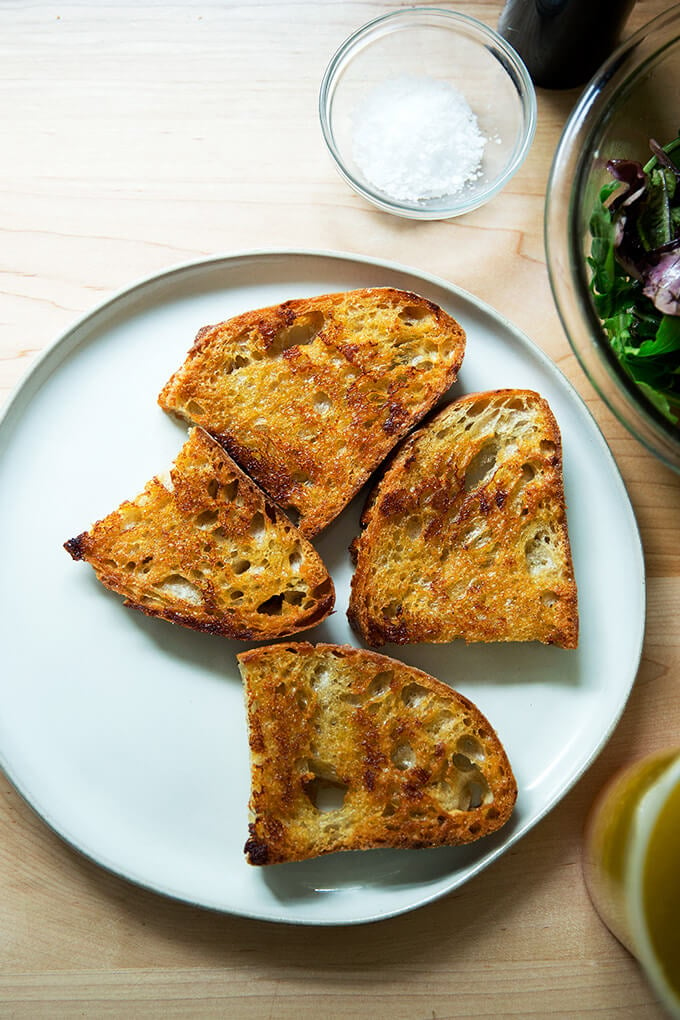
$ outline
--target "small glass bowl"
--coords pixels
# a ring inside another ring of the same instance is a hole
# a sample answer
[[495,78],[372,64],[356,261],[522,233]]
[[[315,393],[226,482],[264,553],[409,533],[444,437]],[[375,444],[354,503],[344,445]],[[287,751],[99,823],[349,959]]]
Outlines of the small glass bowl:
[[648,139],[655,138],[662,146],[676,137],[679,125],[677,96],[680,92],[680,5],[675,6],[635,33],[615,51],[586,86],[565,127],[553,161],[546,197],[545,244],[549,276],[556,305],[571,347],[595,390],[630,433],[667,465],[680,473],[680,427],[674,427],[646,398],[621,367],[612,350],[594,306],[590,291],[590,272],[586,261],[591,245],[589,221],[602,185],[613,180],[605,166],[610,158],[631,158],[645,164],[651,156]]
[[[383,210],[413,219],[446,219],[466,213],[486,203],[504,187],[523,162],[532,143],[536,122],[536,95],[529,75],[519,56],[496,32],[472,17],[436,8],[422,7],[402,10],[376,18],[356,31],[340,46],[328,65],[320,87],[319,108],[322,131],[335,165],[348,184],[368,201]],[[451,193],[424,198],[417,197],[397,199],[370,181],[355,159],[356,114],[381,85],[394,81],[421,79],[451,87],[464,97],[476,118],[480,132],[487,140],[477,176]]]

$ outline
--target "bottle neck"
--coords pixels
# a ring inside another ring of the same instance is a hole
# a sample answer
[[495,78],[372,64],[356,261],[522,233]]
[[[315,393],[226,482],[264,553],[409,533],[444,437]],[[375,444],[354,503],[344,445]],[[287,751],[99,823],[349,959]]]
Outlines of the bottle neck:
[[507,0],[499,18],[498,31],[513,46],[525,63],[534,83],[540,87],[554,89],[577,87],[589,80],[619,42],[627,19],[636,0]]

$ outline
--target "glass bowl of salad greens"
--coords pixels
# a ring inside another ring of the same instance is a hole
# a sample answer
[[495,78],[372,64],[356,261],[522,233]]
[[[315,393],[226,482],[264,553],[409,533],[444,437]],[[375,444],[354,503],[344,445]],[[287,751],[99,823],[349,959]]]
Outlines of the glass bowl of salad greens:
[[549,275],[556,306],[574,353],[593,386],[625,427],[667,465],[680,473],[680,5],[676,5],[629,38],[602,66],[583,91],[567,123],[553,161],[546,199],[545,240]]

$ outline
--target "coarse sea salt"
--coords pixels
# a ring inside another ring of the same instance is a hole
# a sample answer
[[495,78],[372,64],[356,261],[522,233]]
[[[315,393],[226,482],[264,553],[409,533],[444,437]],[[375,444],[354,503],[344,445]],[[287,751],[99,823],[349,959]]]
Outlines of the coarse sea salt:
[[356,164],[370,184],[396,200],[418,201],[456,194],[482,175],[482,161],[487,140],[480,130],[477,119],[463,94],[448,82],[424,76],[403,75],[387,79],[370,90],[353,113],[353,154]]

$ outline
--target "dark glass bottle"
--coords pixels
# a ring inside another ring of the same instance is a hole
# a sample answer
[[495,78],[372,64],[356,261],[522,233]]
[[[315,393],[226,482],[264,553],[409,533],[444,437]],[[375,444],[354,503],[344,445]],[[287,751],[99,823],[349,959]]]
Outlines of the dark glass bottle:
[[636,0],[507,0],[498,22],[498,31],[521,56],[536,86],[552,89],[569,88],[585,84],[618,43],[625,22]]

